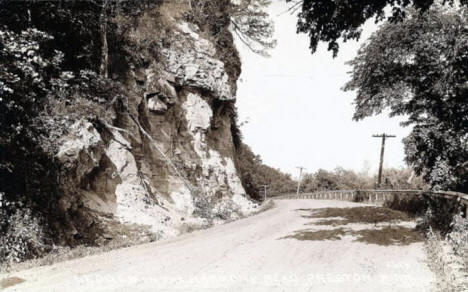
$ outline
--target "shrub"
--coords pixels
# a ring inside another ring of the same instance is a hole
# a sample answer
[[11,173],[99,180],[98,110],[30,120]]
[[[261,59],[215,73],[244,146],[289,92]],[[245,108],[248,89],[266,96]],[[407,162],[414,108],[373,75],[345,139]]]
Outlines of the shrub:
[[456,255],[460,256],[465,262],[465,267],[468,267],[468,219],[463,217],[458,213],[453,219],[451,226],[451,232],[447,236],[448,241],[452,247]]
[[[32,212],[28,209],[16,209],[13,215],[9,216],[3,212],[0,215],[0,226],[3,230],[1,238],[0,253],[0,263],[4,263],[9,264],[20,261],[26,258],[30,258],[42,254],[47,248],[46,244],[43,241],[43,229],[38,218],[32,215]],[[4,222],[6,218],[8,222]]]

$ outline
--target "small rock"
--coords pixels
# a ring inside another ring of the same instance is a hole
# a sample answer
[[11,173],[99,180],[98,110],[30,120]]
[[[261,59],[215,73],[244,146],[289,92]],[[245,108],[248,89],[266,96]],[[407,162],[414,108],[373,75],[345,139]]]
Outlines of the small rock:
[[166,113],[168,108],[167,105],[157,98],[155,97],[151,97],[153,98],[149,98],[148,102],[148,106],[149,110],[157,114],[164,114]]
[[147,78],[145,74],[142,70],[137,70],[139,71],[134,72],[134,77],[137,82],[140,83],[144,84],[145,83]]
[[177,93],[174,87],[167,81],[163,79],[159,79],[158,81],[158,85],[160,89],[160,94],[166,98],[168,102],[177,98]]

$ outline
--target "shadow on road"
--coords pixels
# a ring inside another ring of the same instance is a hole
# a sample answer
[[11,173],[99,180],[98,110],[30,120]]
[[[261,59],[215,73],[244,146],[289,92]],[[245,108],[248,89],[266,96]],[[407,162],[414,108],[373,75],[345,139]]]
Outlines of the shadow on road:
[[[386,246],[391,245],[407,245],[418,242],[423,241],[423,235],[415,228],[397,225],[403,222],[412,222],[414,218],[403,212],[393,210],[381,207],[364,207],[342,208],[302,209],[296,209],[297,212],[307,212],[307,215],[300,215],[304,218],[315,220],[304,224],[310,226],[331,226],[331,229],[316,229],[312,228],[295,231],[291,234],[279,239],[293,239],[305,241],[341,240],[344,236],[350,236],[354,238],[354,241]],[[352,224],[360,224],[360,228],[353,228]],[[386,226],[379,226],[376,224],[383,224]]]

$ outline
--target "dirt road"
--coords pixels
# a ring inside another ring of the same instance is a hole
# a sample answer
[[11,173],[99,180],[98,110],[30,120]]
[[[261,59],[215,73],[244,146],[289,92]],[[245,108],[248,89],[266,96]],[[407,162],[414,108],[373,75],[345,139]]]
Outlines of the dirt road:
[[[373,218],[377,209],[354,208],[365,205],[336,201],[287,200],[276,202],[275,208],[255,216],[206,230],[194,232],[168,241],[138,246],[16,273],[0,277],[18,277],[26,281],[4,290],[9,291],[180,291],[394,291],[431,291],[435,278],[427,266],[423,245],[418,236],[412,233],[413,221],[402,222],[394,220],[390,223],[365,220],[359,222],[359,216],[368,217],[369,209]],[[348,213],[352,209],[360,212]],[[316,210],[320,208],[336,208]]]

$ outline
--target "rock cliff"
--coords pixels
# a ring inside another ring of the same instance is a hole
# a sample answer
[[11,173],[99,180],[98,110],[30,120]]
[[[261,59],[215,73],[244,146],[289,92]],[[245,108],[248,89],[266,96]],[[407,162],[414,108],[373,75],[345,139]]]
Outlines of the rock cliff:
[[[141,15],[132,29],[124,33],[126,38],[137,43],[154,41],[160,43],[153,48],[155,52],[132,52],[145,57],[143,62],[128,62],[126,70],[114,70],[113,80],[121,85],[120,93],[106,102],[98,101],[80,101],[86,110],[82,112],[76,110],[79,99],[65,103],[49,99],[49,107],[40,113],[36,121],[49,126],[39,142],[51,155],[57,170],[57,199],[41,215],[34,214],[36,230],[32,231],[40,245],[54,245],[101,244],[120,237],[149,235],[158,238],[176,236],[189,227],[204,227],[238,218],[255,212],[259,206],[245,192],[236,164],[236,152],[232,128],[235,114],[236,82],[240,70],[232,64],[241,64],[232,39],[225,26],[223,42],[228,42],[230,53],[219,46],[219,39],[202,30],[199,24],[164,14],[159,6],[159,17],[164,17],[164,25],[147,32],[148,14]],[[30,258],[29,250],[31,243],[24,240],[18,252],[7,251],[7,258]],[[19,238],[9,238],[10,246],[18,245]],[[9,223],[10,233],[19,226]],[[41,230],[45,223],[48,231]],[[94,115],[84,114],[91,111]]]
[[233,106],[235,95],[222,61],[216,58],[216,48],[209,40],[202,38],[196,25],[185,23],[175,25],[172,32],[175,42],[170,44],[161,52],[164,59],[132,71],[133,80],[129,81],[128,88],[133,88],[124,109],[118,112],[112,125],[108,124],[100,131],[85,119],[80,119],[73,124],[67,134],[59,138],[61,142],[56,158],[70,169],[69,173],[78,187],[77,194],[81,195],[85,208],[111,216],[121,223],[139,224],[149,226],[153,232],[160,232],[164,235],[177,235],[179,225],[189,223],[204,225],[235,218],[254,212],[258,206],[247,198],[235,165],[235,152],[231,130],[231,118],[228,109]]

